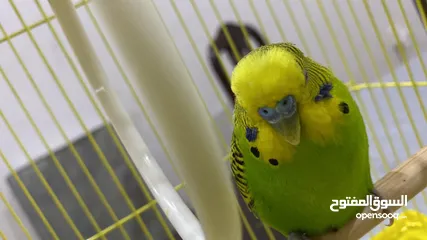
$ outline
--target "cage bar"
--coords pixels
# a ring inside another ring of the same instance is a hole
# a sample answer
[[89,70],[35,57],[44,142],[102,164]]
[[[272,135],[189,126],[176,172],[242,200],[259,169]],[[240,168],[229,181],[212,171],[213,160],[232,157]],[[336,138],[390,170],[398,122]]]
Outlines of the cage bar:
[[203,233],[197,220],[173,188],[148,150],[145,144],[113,90],[109,87],[107,78],[70,0],[49,0],[51,5],[68,40],[98,98],[132,159],[160,206],[183,239],[241,239],[240,221],[229,174],[222,159],[221,150],[212,126],[191,79],[171,42],[152,1],[103,0],[95,3],[125,59],[125,63],[132,69],[136,80],[134,86],[146,99],[150,108],[160,110],[154,112],[154,118],[160,123],[162,136],[176,157],[174,160],[179,172],[188,187],[187,192],[194,205],[203,228]]
[[108,79],[81,24],[75,9],[71,1],[61,1],[53,0],[49,2],[58,19],[59,22],[80,64],[105,111],[136,167],[161,207],[179,234],[184,238],[203,239],[203,233],[197,220],[193,214],[180,197],[168,180],[149,151],[144,141],[138,133],[129,116],[120,103],[120,101],[114,91],[108,85]]

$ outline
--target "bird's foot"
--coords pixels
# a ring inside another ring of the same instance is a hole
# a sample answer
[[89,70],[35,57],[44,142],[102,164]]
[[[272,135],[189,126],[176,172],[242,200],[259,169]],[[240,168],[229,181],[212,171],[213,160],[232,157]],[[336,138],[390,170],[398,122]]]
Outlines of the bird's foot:
[[[384,199],[378,191],[375,188],[371,190],[371,194],[377,197],[381,200],[383,200]],[[394,218],[393,217],[389,219],[389,223],[387,224],[386,225],[386,226],[390,226],[393,225],[394,221]],[[388,214],[393,213],[387,209],[384,209],[383,212],[384,213]]]
[[296,232],[293,232],[289,233],[287,240],[310,240],[310,238],[305,235],[307,234]]

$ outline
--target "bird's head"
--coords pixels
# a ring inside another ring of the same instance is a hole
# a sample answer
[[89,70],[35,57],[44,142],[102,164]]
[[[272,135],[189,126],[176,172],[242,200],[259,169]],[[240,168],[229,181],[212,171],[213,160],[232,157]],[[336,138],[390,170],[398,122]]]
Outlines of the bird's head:
[[292,53],[283,48],[275,46],[263,46],[253,51],[244,57],[237,65],[233,71],[231,82],[231,86],[232,90],[236,96],[236,100],[246,111],[251,120],[268,124],[278,133],[282,135],[291,145],[298,145],[300,141],[301,127],[299,109],[299,105],[308,99],[310,94],[307,87],[307,74],[303,66],[303,55]]

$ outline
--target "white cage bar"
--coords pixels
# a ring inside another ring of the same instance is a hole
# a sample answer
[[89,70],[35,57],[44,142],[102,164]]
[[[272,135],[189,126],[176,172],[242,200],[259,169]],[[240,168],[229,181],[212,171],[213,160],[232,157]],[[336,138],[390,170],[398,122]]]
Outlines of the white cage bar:
[[[136,78],[133,82],[137,91],[147,99],[147,103],[151,108],[161,110],[155,112],[154,118],[162,127],[160,134],[174,156],[173,160],[186,184],[188,194],[196,210],[204,231],[203,232],[198,221],[176,192],[150,153],[147,147],[115,93],[108,85],[108,79],[85,32],[71,0],[48,0],[81,66],[106,113],[142,177],[172,224],[183,239],[194,240],[202,239],[213,240],[221,239],[228,240],[241,239],[241,225],[237,206],[230,179],[230,175],[222,159],[221,150],[210,120],[188,73],[164,27],[152,1],[101,0],[94,3],[107,23],[117,45]],[[174,106],[167,111],[161,111],[172,102]]]

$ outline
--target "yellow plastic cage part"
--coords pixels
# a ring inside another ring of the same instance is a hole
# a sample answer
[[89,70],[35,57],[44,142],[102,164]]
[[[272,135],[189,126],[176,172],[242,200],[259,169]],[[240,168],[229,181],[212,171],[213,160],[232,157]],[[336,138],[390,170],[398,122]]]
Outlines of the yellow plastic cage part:
[[[383,82],[377,64],[372,60],[376,77],[380,82],[368,82],[364,68],[360,67],[364,83],[356,83],[350,80],[348,84],[351,90],[356,93],[356,98],[359,98],[358,92],[363,89],[367,89],[374,100],[374,105],[380,100],[375,97],[371,89],[380,88],[384,91],[385,99],[389,108],[393,109],[389,96],[384,90],[391,87],[397,88],[405,108],[405,112],[410,118],[410,124],[416,135],[418,146],[422,147],[421,134],[413,120],[409,104],[401,92],[401,88],[409,87],[414,88],[418,102],[423,106],[423,102],[417,88],[427,86],[427,81],[416,81],[410,73],[410,68],[407,63],[408,59],[403,59],[405,66],[409,71],[408,81],[398,82],[391,63],[389,54],[385,51],[384,40],[380,35],[373,13],[367,1],[363,0],[369,19],[378,38],[388,66],[393,76],[393,82]],[[72,190],[81,207],[98,233],[90,238],[91,240],[108,238],[108,233],[115,229],[120,229],[125,239],[130,239],[122,225],[133,219],[137,220],[147,239],[153,238],[139,215],[149,209],[154,209],[169,239],[175,239],[165,221],[159,213],[155,200],[151,197],[144,184],[137,176],[136,170],[131,166],[130,161],[126,155],[125,160],[139,186],[151,201],[146,205],[137,209],[133,205],[128,196],[124,204],[128,205],[132,212],[129,216],[119,219],[103,196],[104,195],[93,180],[91,182],[114,220],[115,224],[103,229],[100,228],[94,219],[90,210],[81,199],[73,184],[63,170],[61,173],[67,181],[67,186]],[[67,60],[72,67],[77,79],[82,83],[82,77],[70,56],[70,52],[65,49],[51,24],[55,16],[48,16],[40,6],[40,0],[34,0],[43,17],[41,21],[31,24],[25,22],[23,18],[19,17],[23,26],[22,30],[9,34],[5,31],[0,22],[0,29],[3,34],[4,38],[0,39],[0,44],[8,44],[13,50],[30,82],[37,88],[29,71],[20,57],[18,52],[13,46],[11,39],[22,34],[28,34],[43,59],[43,53],[38,46],[37,42],[32,36],[32,29],[44,24],[48,25]],[[423,236],[427,238],[426,230],[415,226],[426,223],[426,217],[418,214],[414,209],[403,213],[394,227],[388,228],[373,238],[374,240],[391,239],[400,232],[404,233],[400,239],[420,239],[415,237]],[[91,11],[88,1],[82,1],[76,4],[76,8],[84,7],[91,19],[113,59],[130,89],[141,110],[144,114],[157,137],[157,132],[145,110],[141,101],[137,96],[128,80],[127,76],[120,64]],[[230,120],[231,114],[214,81],[202,56],[201,51],[197,49],[195,42],[175,2],[171,0],[170,3],[175,13],[178,17],[181,25],[193,47],[199,61]],[[331,22],[324,8],[322,1],[318,0],[312,2],[319,8],[326,23],[329,34],[333,36],[334,44],[338,50],[339,58],[343,61],[346,72],[353,79],[347,60],[331,26]],[[328,63],[330,58],[318,31],[315,26],[316,24],[308,12],[308,4],[307,0],[301,0],[302,5],[307,13],[306,15],[323,54]],[[351,17],[355,20],[356,26],[355,30],[362,38],[364,47],[373,60],[372,51],[366,39],[366,35],[363,31],[351,1],[347,2]],[[398,0],[400,10],[403,16],[416,50],[416,54],[427,78],[427,70],[416,41],[401,0]],[[73,228],[77,239],[84,239],[54,193],[49,187],[47,183],[45,183],[47,189],[69,225]],[[337,13],[342,22],[345,35],[350,44],[350,49],[354,54],[358,51],[351,39],[351,32],[348,28],[346,21],[340,12],[337,1],[333,1],[332,7]],[[310,49],[296,20],[293,12],[289,10],[289,1],[283,0],[284,5],[296,28],[296,32],[308,54],[310,55]],[[21,187],[29,199],[54,239],[59,239],[39,208],[21,182]],[[32,239],[29,232],[7,200],[0,194],[3,203],[14,218],[28,239]],[[269,40],[265,25],[255,5],[254,0],[248,0],[250,8],[256,19],[263,35]],[[200,10],[194,0],[190,0],[198,19],[201,23],[205,33],[211,43],[213,42],[211,34],[208,29]],[[287,39],[279,21],[273,10],[270,0],[266,0],[267,7],[283,40]],[[373,139],[374,143],[373,147],[377,147],[385,169],[391,170],[379,143],[378,137],[374,134]],[[210,7],[214,10],[215,15],[222,28],[227,32],[216,4],[213,0],[209,0]],[[63,135],[82,169],[85,169],[84,163],[70,141],[62,131]],[[383,7],[392,28],[394,37],[398,38],[394,27],[393,20],[389,12],[386,1],[381,1]],[[242,21],[234,0],[228,0],[237,20],[245,33]],[[243,224],[251,239],[257,239],[245,216],[241,211]],[[19,182],[19,178],[0,148],[0,158],[14,176]],[[5,71],[0,67],[0,74],[12,90],[13,94],[19,99],[13,87],[12,80],[8,78]],[[403,133],[396,113],[392,110],[392,116],[401,137]],[[380,120],[388,141],[392,142],[384,121],[385,117],[380,115]],[[8,0],[17,16],[21,15],[14,0]],[[54,162],[61,170],[61,165],[55,157],[53,151],[45,144],[48,151],[53,157]],[[5,115],[0,112],[3,121],[13,134],[14,132]],[[264,226],[268,239],[276,239],[268,226]],[[169,153],[160,138],[160,142],[169,160]],[[407,155],[409,155],[409,149],[406,142],[402,141]],[[120,144],[110,128],[109,133],[114,137],[117,147]],[[7,239],[2,230],[2,226],[0,226],[0,238]],[[57,82],[59,82],[53,68],[50,72]],[[372,130],[372,122],[367,118],[367,124]],[[224,138],[221,138],[224,148],[228,148]],[[237,49],[231,44],[234,54],[238,55]],[[218,49],[214,49],[215,54],[221,59]],[[91,135],[88,129],[82,124],[87,135]],[[44,58],[44,64],[50,68],[49,62]],[[61,130],[60,124],[55,120],[56,127]],[[416,209],[419,207],[414,198],[413,203]],[[357,64],[361,65],[356,53],[355,55]],[[427,204],[426,196],[423,192],[424,204]],[[362,100],[361,111],[366,111]],[[25,112],[28,119],[32,119],[29,113]],[[397,153],[393,151],[396,160],[398,162]],[[92,104],[96,106],[95,101],[90,97]],[[101,111],[97,108],[98,115],[102,116]],[[85,171],[88,177],[92,179],[89,172]],[[43,139],[43,135],[40,131],[38,135]],[[103,156],[98,147],[98,155]],[[423,12],[422,19],[427,23]],[[21,107],[25,110],[24,104],[20,102]],[[425,117],[426,107],[422,108]],[[103,161],[107,168],[109,162]],[[79,112],[75,111],[74,115],[79,116]],[[67,98],[66,90],[62,93]],[[92,142],[95,149],[97,142]],[[45,106],[49,109],[48,104],[44,101]],[[33,128],[37,129],[37,125],[33,124]],[[124,156],[124,148],[120,150]],[[28,161],[32,161],[27,153]],[[119,181],[114,182],[120,187]],[[102,117],[105,124],[107,119]],[[19,143],[19,138],[15,135],[16,139]],[[400,53],[405,51],[399,48]],[[90,96],[89,90],[85,91]],[[417,0],[418,6],[421,0]],[[380,107],[375,105],[376,110]],[[43,99],[42,93],[39,97]],[[179,185],[177,190],[183,186]],[[122,194],[127,196],[123,190]],[[56,117],[51,113],[52,118]],[[34,163],[33,168],[37,169]],[[228,36],[228,41],[232,39]],[[21,146],[25,153],[25,148]],[[42,180],[44,176],[39,176]],[[401,217],[406,215],[406,219]]]
[[423,240],[427,239],[427,216],[421,213],[414,210],[408,210],[401,213],[398,218],[393,225],[383,230],[372,238],[372,240]]

